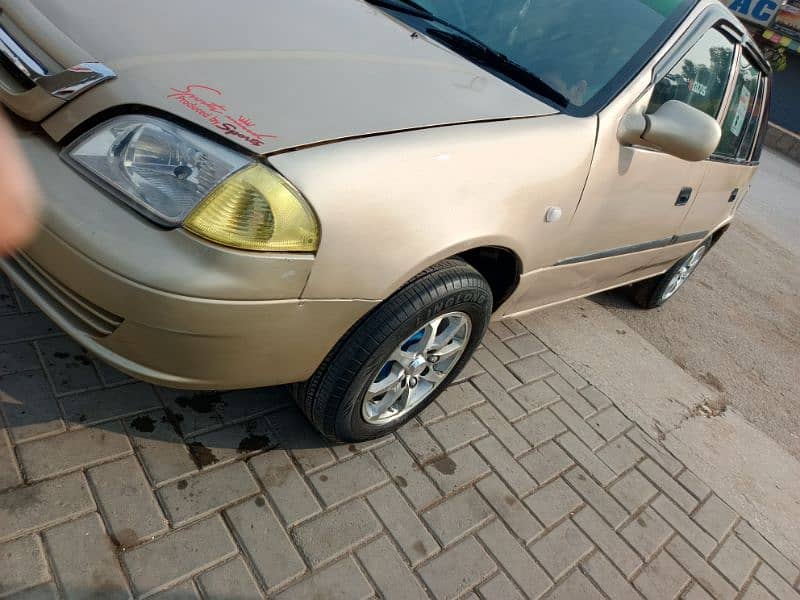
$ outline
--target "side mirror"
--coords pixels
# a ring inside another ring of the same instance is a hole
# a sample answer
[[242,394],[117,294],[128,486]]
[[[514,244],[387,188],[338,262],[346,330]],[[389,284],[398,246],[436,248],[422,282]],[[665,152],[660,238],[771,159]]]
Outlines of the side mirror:
[[620,142],[627,145],[643,145],[655,147],[669,154],[688,161],[702,161],[708,159],[718,146],[722,135],[721,129],[717,121],[705,113],[685,103],[675,100],[668,100],[654,114],[646,115],[631,110],[621,121],[617,137]]

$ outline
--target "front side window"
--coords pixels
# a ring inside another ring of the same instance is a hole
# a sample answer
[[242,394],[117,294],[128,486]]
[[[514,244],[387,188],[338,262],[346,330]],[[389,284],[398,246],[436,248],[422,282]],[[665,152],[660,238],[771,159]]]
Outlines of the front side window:
[[764,91],[761,85],[762,77],[760,71],[746,56],[742,55],[738,74],[728,111],[722,125],[722,138],[716,154],[728,158],[744,160],[748,159],[757,133]]
[[[396,8],[398,16],[445,45],[491,71],[499,72],[513,82],[532,89],[531,78],[541,81],[558,94],[553,99],[565,106],[590,108],[608,96],[618,79],[641,68],[689,11],[692,3],[686,0],[561,0],[555,1],[527,0],[418,0],[414,2],[399,0],[367,0],[385,8]],[[500,59],[505,59],[512,65],[503,70]],[[464,43],[465,37],[472,41],[471,46]],[[485,47],[478,51],[475,42]]]
[[655,87],[646,113],[652,114],[663,104],[670,100],[677,100],[688,104],[704,112],[712,117],[717,118],[724,99],[733,64],[735,44],[715,29],[710,29],[696,44]]

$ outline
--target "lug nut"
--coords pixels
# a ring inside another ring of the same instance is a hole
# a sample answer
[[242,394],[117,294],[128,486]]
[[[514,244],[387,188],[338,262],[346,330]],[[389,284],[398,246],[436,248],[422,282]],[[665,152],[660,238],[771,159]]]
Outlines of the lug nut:
[[413,388],[417,386],[418,381],[416,377],[412,377],[409,381],[409,387]]
[[431,355],[428,360],[429,362],[434,364],[438,362],[440,358],[439,356],[435,355]]

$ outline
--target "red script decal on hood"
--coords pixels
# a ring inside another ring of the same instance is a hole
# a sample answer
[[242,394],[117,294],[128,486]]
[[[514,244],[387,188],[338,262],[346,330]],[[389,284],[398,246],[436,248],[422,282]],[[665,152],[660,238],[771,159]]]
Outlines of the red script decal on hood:
[[170,88],[172,92],[166,98],[174,99],[207,121],[226,135],[240,138],[255,147],[262,147],[266,138],[277,139],[275,135],[258,133],[255,131],[256,123],[242,115],[236,118],[229,114],[227,107],[220,102],[206,99],[216,97],[216,101],[222,98],[222,91],[203,85],[192,84],[183,89]]

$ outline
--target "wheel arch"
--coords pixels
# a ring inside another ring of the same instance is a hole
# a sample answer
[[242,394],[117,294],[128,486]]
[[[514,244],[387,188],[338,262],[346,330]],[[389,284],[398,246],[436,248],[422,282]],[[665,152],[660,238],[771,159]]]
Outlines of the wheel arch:
[[457,258],[462,260],[478,271],[487,281],[492,291],[493,297],[493,312],[497,312],[501,305],[512,295],[519,285],[522,272],[522,262],[518,254],[509,248],[501,246],[479,246],[456,254],[451,258]]

